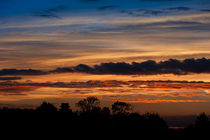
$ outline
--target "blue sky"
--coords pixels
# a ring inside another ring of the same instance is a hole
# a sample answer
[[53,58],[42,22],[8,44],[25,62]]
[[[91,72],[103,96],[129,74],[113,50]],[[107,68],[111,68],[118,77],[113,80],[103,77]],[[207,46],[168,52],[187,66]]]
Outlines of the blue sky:
[[209,0],[0,0],[0,61],[3,68],[49,68],[70,65],[75,65],[80,63],[91,64],[97,64],[103,62],[114,62],[123,61],[128,62],[137,61],[141,61],[149,59],[159,60],[171,58],[177,58],[182,59],[194,57],[198,58],[209,56],[210,18],[209,14],[210,10],[210,4]]
[[184,7],[184,6],[192,8],[208,8],[210,2],[207,0],[1,0],[0,3],[0,14],[1,16],[5,16],[9,15],[12,16],[24,14],[30,14],[34,12],[38,12],[43,10],[54,9],[57,7],[65,7],[65,8],[70,10],[77,9],[83,10],[85,9],[94,10],[101,7],[108,6],[112,6],[121,9],[127,9],[144,8],[155,9],[155,8],[176,7]]

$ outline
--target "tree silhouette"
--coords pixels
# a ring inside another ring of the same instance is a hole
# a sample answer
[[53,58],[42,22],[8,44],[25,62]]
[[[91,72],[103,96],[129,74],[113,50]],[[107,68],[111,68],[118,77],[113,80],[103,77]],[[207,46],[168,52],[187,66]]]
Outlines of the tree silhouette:
[[166,123],[159,115],[160,114],[154,113],[146,113],[144,116],[145,122],[147,122],[147,126],[145,127],[154,128],[164,128],[168,127]]
[[202,128],[206,128],[208,126],[209,122],[208,116],[203,112],[204,113],[201,113],[196,119],[196,123],[195,121],[196,125],[195,123],[196,127]]
[[77,107],[81,107],[79,108],[83,111],[81,112],[91,112],[95,110],[98,110],[100,107],[100,101],[97,97],[91,96],[89,97],[88,97],[85,99],[81,100],[77,103],[76,104]]
[[57,112],[57,108],[52,104],[51,103],[43,102],[39,107],[38,106],[36,110],[39,112],[44,112],[48,113],[53,112]]
[[110,115],[111,111],[110,111],[109,107],[105,107],[100,111],[105,115]]
[[59,112],[68,113],[73,111],[70,109],[70,105],[67,103],[61,103],[59,110]]
[[112,106],[112,113],[115,114],[129,114],[129,111],[133,110],[132,109],[132,108],[131,104],[126,103],[124,102],[120,102],[119,101],[115,102]]
[[[108,137],[106,138],[115,137],[120,139],[123,138],[133,136],[137,137],[141,134],[141,137],[154,138],[168,139],[175,138],[173,139],[184,138],[198,138],[198,140],[202,136],[208,137],[210,130],[210,125],[208,117],[205,113],[200,114],[197,118],[195,124],[190,127],[178,130],[176,129],[168,128],[167,124],[158,114],[154,113],[138,114],[140,113],[131,113],[132,106],[127,103],[116,101],[112,106],[112,114],[109,107],[100,108],[100,101],[95,97],[89,97],[82,100],[77,103],[77,106],[80,107],[83,112],[82,113],[77,111],[71,112],[72,111],[68,103],[61,103],[59,110],[51,103],[43,102],[40,106],[35,109],[9,108],[0,108],[0,123],[2,128],[7,131],[13,129],[16,133],[19,129],[20,133],[25,132],[30,131],[42,134],[44,133],[48,136],[53,136],[57,133],[62,137],[65,133],[69,136],[75,135],[76,136],[83,134],[90,134],[94,132],[94,134],[99,134]],[[87,135],[84,135],[84,138],[88,139]],[[24,129],[20,129],[21,126]]]

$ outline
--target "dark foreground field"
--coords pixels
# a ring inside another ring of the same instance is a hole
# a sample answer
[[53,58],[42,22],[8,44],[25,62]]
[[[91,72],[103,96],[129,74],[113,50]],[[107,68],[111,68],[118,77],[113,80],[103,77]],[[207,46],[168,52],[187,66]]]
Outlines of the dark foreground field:
[[45,138],[56,137],[71,139],[81,138],[86,139],[109,139],[114,138],[118,139],[127,138],[133,139],[154,138],[165,138],[169,139],[184,138],[200,138],[209,135],[210,129],[210,124],[207,116],[203,113],[196,118],[195,124],[184,129],[170,129],[167,124],[158,114],[148,113],[141,115],[137,113],[130,113],[132,106],[129,104],[121,102],[116,102],[113,104],[111,109],[107,107],[101,108],[100,105],[100,101],[95,97],[87,97],[89,98],[80,101],[76,104],[81,110],[73,112],[70,107],[68,103],[62,103],[58,109],[52,104],[44,102],[40,106],[35,109],[14,109],[4,108],[0,109],[0,116],[1,136],[5,135],[8,137],[19,137],[23,138],[27,136],[29,140],[33,138],[41,139],[44,135]]

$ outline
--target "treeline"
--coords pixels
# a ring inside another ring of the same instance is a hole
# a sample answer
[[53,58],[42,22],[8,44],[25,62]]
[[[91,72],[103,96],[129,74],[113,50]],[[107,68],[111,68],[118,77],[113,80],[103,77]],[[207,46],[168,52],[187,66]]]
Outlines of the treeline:
[[168,128],[167,124],[158,114],[152,113],[141,114],[132,112],[133,107],[127,103],[118,101],[112,104],[111,108],[107,107],[100,107],[100,100],[95,97],[89,97],[76,103],[76,106],[81,109],[78,111],[73,111],[68,103],[61,103],[59,108],[57,108],[51,103],[44,102],[39,106],[35,109],[14,109],[4,108],[0,109],[0,125],[2,130],[4,131],[0,131],[2,135],[5,131],[10,132],[15,132],[19,134],[34,134],[38,135],[42,134],[51,136],[59,134],[61,136],[67,135],[71,136],[75,136],[79,138],[89,138],[90,136],[99,135],[104,138],[115,137],[119,138],[128,137],[134,137],[138,136],[152,138],[154,137],[169,138],[173,136],[173,138],[188,137],[200,137],[200,135],[204,136],[210,132],[210,122],[207,115],[203,113],[197,117],[195,124],[184,129],[176,130]]

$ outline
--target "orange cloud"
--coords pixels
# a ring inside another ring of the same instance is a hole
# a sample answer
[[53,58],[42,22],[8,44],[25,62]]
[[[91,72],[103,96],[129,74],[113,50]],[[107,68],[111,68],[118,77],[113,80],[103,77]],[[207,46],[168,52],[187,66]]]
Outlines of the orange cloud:
[[[130,99],[118,100],[119,101],[123,102],[132,103],[195,103],[204,102],[208,102],[205,100],[183,100],[169,99],[144,99],[140,98],[138,99]],[[115,99],[111,100],[109,101],[117,101],[117,100],[113,100]]]

